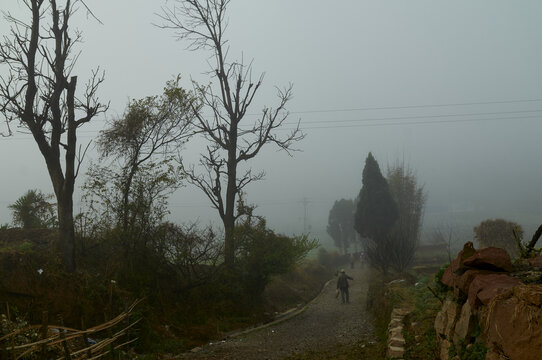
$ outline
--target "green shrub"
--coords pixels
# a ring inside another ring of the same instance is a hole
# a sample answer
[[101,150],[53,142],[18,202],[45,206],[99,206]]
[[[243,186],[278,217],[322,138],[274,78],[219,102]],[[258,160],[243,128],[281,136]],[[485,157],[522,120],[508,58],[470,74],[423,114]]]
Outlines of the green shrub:
[[236,267],[249,294],[255,295],[259,296],[263,291],[270,280],[270,276],[286,273],[292,270],[299,261],[305,258],[309,251],[319,246],[318,241],[309,239],[306,235],[290,237],[274,233],[274,232],[266,227],[266,223],[264,219],[259,219],[255,224],[250,216],[246,221],[236,227],[235,233],[236,245]]
[[341,256],[337,251],[333,251],[329,252],[325,248],[321,247],[318,250],[317,258],[319,263],[329,269],[334,269],[341,265],[344,261]]
[[34,245],[31,241],[26,240],[21,244],[19,246],[18,250],[25,253],[33,251]]

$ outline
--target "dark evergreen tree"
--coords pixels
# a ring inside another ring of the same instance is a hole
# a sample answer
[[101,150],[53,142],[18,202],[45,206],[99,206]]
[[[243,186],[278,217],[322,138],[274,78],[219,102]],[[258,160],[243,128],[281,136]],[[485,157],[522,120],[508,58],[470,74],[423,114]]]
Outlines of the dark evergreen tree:
[[390,192],[388,184],[381,172],[378,164],[371,153],[369,153],[366,160],[362,176],[362,187],[360,191],[359,198],[354,218],[354,227],[360,235],[368,240],[366,243],[366,251],[370,262],[385,273],[390,265],[391,238],[388,236],[392,227],[398,218],[398,211],[397,206]]
[[354,221],[354,227],[362,237],[369,238],[376,241],[387,235],[398,217],[398,211],[397,206],[391,195],[388,184],[381,172],[378,164],[371,153],[369,153],[364,168],[362,178],[362,187],[360,191],[359,200],[355,214]]
[[345,254],[355,238],[355,234],[353,225],[354,217],[354,202],[350,199],[343,199],[336,201],[330,211],[328,219],[327,232],[332,238],[336,246],[342,250],[344,254]]

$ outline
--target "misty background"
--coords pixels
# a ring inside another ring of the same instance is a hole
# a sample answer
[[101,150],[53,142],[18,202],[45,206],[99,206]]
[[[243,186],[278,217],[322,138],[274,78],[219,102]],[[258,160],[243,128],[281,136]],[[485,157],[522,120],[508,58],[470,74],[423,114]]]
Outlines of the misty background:
[[[385,174],[387,166],[402,161],[414,170],[428,195],[424,225],[426,235],[435,227],[453,227],[472,240],[472,227],[487,218],[504,218],[522,225],[528,238],[542,221],[542,161],[539,138],[542,133],[542,45],[541,1],[392,1],[388,2],[351,0],[334,3],[318,0],[232,0],[228,12],[229,60],[253,61],[254,78],[265,71],[265,80],[249,112],[256,117],[264,105],[276,106],[276,88],[294,84],[294,97],[288,105],[290,116],[286,128],[294,127],[299,120],[307,137],[295,146],[301,150],[292,157],[269,146],[249,164],[256,170],[266,170],[266,179],[246,187],[246,201],[257,206],[257,214],[265,216],[271,229],[289,235],[307,232],[327,243],[331,242],[326,233],[327,217],[335,199],[356,198],[361,187],[361,174],[367,154],[371,151]],[[107,74],[99,93],[100,99],[111,104],[107,114],[80,129],[78,140],[84,145],[97,136],[108,120],[121,116],[129,100],[160,94],[166,82],[180,74],[184,88],[191,89],[191,79],[206,85],[209,53],[186,51],[188,43],[176,41],[172,32],[157,28],[159,9],[166,1],[126,0],[96,0],[87,2],[102,25],[81,8],[71,24],[84,32],[80,58],[73,72],[83,84],[97,66]],[[6,207],[31,188],[53,193],[45,164],[30,134],[16,132],[13,137],[0,138],[2,173],[0,191],[0,224],[11,222],[11,213]],[[218,223],[218,216],[200,190],[187,184],[170,198],[171,222]],[[0,8],[26,21],[30,18],[20,1],[2,0]],[[194,139],[181,153],[187,162],[196,162],[201,143]],[[95,151],[88,152],[84,168],[97,159]],[[4,19],[0,20],[0,35],[8,34],[8,27]],[[74,197],[76,213],[81,193],[78,189]],[[83,185],[84,170],[76,184]]]

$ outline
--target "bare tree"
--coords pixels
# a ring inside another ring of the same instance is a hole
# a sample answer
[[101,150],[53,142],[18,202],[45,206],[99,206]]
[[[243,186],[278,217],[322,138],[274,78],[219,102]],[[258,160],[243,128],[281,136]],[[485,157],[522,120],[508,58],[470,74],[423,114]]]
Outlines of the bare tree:
[[31,22],[18,19],[8,13],[3,13],[4,17],[11,25],[10,33],[4,36],[0,44],[0,65],[6,66],[8,70],[7,75],[0,77],[0,111],[4,116],[11,134],[10,124],[16,122],[24,128],[30,131],[46,163],[58,205],[59,235],[62,262],[68,272],[75,270],[75,255],[73,209],[73,194],[75,181],[84,152],[77,144],[77,129],[105,110],[107,106],[97,102],[96,93],[103,80],[103,74],[99,74],[98,70],[94,71],[81,96],[76,95],[77,77],[70,75],[79,54],[73,53],[74,47],[81,39],[81,32],[70,32],[69,23],[78,1],[34,0],[21,0],[31,13]]
[[450,225],[443,225],[444,231],[440,226],[434,229],[431,235],[431,242],[435,244],[444,244],[446,248],[447,257],[450,264],[452,260],[453,246],[455,236],[453,227]]
[[263,81],[263,73],[254,82],[251,77],[252,64],[246,65],[242,62],[229,62],[227,58],[228,49],[224,35],[227,28],[226,9],[230,0],[175,0],[171,7],[162,9],[160,17],[164,23],[159,27],[175,30],[176,37],[190,41],[188,48],[192,50],[207,50],[211,52],[210,70],[209,74],[218,86],[196,86],[197,95],[201,98],[203,109],[196,113],[196,132],[202,134],[209,143],[204,154],[200,157],[200,164],[205,170],[201,174],[192,167],[187,170],[188,179],[203,191],[217,210],[223,222],[225,233],[225,265],[232,267],[234,260],[235,250],[234,230],[236,219],[243,214],[236,206],[236,198],[246,185],[253,181],[263,179],[264,172],[253,173],[250,168],[241,174],[238,173],[238,165],[255,157],[265,144],[273,144],[291,155],[294,143],[302,139],[304,135],[299,128],[299,124],[290,132],[281,137],[276,134],[275,130],[282,126],[289,115],[285,108],[292,95],[292,85],[278,91],[279,102],[275,108],[264,107],[259,117],[254,121],[244,121],[246,113]]
[[390,256],[392,267],[399,272],[406,270],[413,260],[415,252],[418,246],[423,219],[424,209],[427,197],[423,185],[419,185],[415,172],[403,163],[398,162],[393,166],[388,168],[387,175],[387,179],[391,193],[397,205],[399,216],[390,233],[390,238],[392,245]]

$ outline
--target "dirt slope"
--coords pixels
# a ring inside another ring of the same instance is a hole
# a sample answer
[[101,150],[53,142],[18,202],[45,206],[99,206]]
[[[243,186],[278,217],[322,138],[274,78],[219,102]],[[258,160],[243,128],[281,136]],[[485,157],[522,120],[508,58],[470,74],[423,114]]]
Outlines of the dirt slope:
[[354,269],[347,269],[347,274],[355,278],[350,283],[350,304],[342,305],[340,299],[335,298],[336,278],[331,281],[317,298],[309,304],[303,312],[285,321],[219,342],[207,345],[196,352],[192,352],[179,355],[177,359],[233,359],[238,360],[259,359],[283,359],[298,355],[306,354],[310,358],[315,358],[319,354],[325,354],[326,359],[332,357],[334,351],[339,351],[342,347],[351,346],[362,340],[367,340],[371,338],[372,332],[371,322],[365,311],[365,305],[367,286],[365,270],[360,269],[359,265]]

